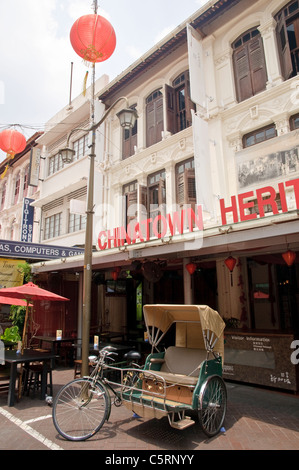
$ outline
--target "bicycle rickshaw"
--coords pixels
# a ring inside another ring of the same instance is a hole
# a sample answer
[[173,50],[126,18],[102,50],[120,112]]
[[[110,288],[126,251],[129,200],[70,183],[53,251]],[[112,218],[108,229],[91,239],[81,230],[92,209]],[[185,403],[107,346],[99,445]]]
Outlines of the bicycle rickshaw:
[[[110,361],[115,353],[109,347],[101,350],[99,356],[88,358],[95,366],[90,376],[73,380],[59,391],[53,403],[53,422],[59,433],[66,439],[76,441],[88,439],[101,429],[103,425],[109,418],[111,410],[111,397],[115,406],[123,404],[134,413],[143,418],[162,418],[167,416],[171,427],[182,430],[196,423],[196,412],[202,429],[210,438],[219,432],[225,419],[227,399],[226,387],[222,377],[222,371],[224,352],[224,338],[223,333],[225,324],[219,314],[208,306],[194,305],[145,305],[143,311],[149,341],[152,348],[142,368],[135,363],[125,368],[117,364],[113,365]],[[174,344],[164,349],[163,342],[173,329]],[[131,361],[138,353],[133,351],[127,355]]]

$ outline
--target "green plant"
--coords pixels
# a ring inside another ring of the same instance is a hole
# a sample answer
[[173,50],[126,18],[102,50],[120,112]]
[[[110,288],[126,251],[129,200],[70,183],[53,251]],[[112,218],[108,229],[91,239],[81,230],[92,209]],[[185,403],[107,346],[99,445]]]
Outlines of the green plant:
[[18,267],[20,271],[24,274],[24,282],[27,283],[31,280],[31,265],[25,262],[26,263],[19,264]]
[[19,334],[19,331],[17,326],[12,326],[14,327],[6,328],[3,335],[1,335],[1,340],[2,340],[6,342],[10,342],[15,343],[21,340],[21,338]]
[[20,335],[22,335],[25,319],[26,311],[26,307],[22,306],[19,306],[11,305],[10,310],[10,319],[12,322],[13,326],[17,326]]

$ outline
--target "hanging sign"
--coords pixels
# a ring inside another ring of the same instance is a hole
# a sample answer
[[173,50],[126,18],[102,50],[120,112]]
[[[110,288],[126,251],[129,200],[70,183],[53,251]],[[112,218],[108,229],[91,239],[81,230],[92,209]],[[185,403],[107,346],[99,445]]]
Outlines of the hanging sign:
[[15,260],[0,258],[0,288],[9,287],[15,287],[19,286],[23,284],[23,280],[24,274],[19,267],[20,264],[24,263],[24,261],[16,259]]
[[31,151],[30,159],[29,174],[29,183],[28,181],[29,186],[33,186],[36,187],[38,186],[39,178],[40,160],[41,156],[41,150],[37,148],[33,148]]
[[30,205],[34,201],[33,199],[25,198],[23,202],[22,222],[21,237],[21,241],[24,242],[32,242],[33,235],[34,213],[34,207]]

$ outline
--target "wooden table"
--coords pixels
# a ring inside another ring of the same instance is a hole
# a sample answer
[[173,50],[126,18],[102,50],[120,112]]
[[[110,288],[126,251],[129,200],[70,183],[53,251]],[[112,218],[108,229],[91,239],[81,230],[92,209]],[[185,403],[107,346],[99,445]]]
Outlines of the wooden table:
[[10,364],[10,380],[8,396],[8,406],[14,406],[15,398],[15,393],[17,374],[17,364],[24,364],[28,366],[30,363],[35,361],[42,362],[43,366],[42,374],[41,387],[41,394],[40,398],[45,399],[47,383],[47,362],[57,357],[51,353],[40,352],[30,349],[25,349],[23,353],[19,353],[15,350],[11,350],[5,351],[5,363]]
[[[72,343],[72,344],[77,341],[78,341],[78,339],[71,337],[62,337],[61,339],[57,339],[57,337],[53,336],[35,336],[35,339],[39,340],[40,348],[42,345],[42,343],[50,343],[51,345],[51,352],[54,356],[55,354],[59,356],[59,350],[60,344],[65,343]],[[51,365],[52,368],[56,367],[55,366],[55,359],[53,359]]]

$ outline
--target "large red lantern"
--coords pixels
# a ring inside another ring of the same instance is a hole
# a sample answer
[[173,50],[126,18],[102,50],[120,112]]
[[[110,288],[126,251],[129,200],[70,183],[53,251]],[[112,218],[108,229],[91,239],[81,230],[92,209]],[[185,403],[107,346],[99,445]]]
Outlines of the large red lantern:
[[108,59],[114,51],[116,46],[116,37],[114,29],[108,20],[101,16],[95,14],[91,14],[80,17],[72,26],[70,34],[70,40],[73,48],[78,55],[88,62],[95,63],[102,62]]
[[26,139],[23,134],[13,129],[6,129],[0,133],[0,148],[5,152],[12,158],[17,154],[25,150],[26,146]]
[[282,254],[282,256],[284,260],[289,267],[293,265],[294,262],[296,257],[296,253],[290,250],[288,250],[288,251]]

